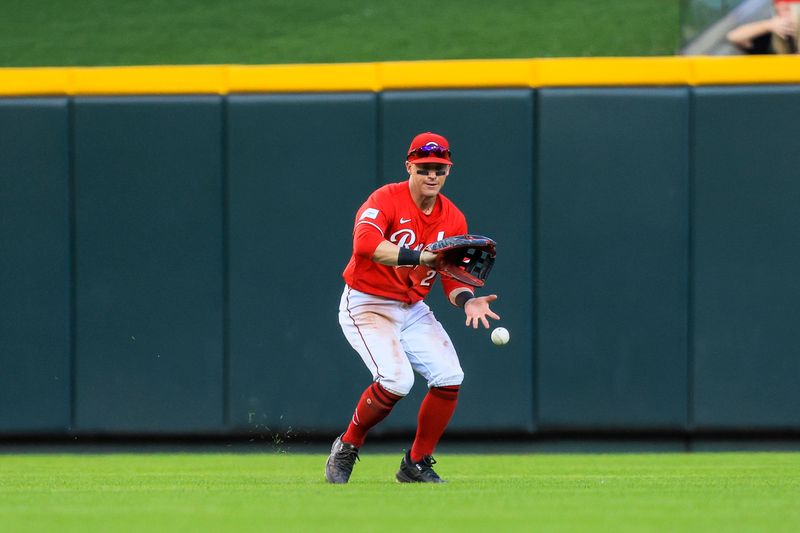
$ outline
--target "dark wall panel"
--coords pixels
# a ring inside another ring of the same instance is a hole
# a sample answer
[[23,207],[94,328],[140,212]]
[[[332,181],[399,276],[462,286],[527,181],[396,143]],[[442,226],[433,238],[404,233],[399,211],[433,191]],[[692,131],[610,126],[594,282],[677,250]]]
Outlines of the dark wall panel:
[[345,339],[338,325],[338,305],[344,283],[340,275],[351,254],[354,213],[376,184],[376,94],[355,94],[230,96],[228,110],[230,282],[230,418],[234,428],[273,433],[308,430],[340,432],[345,429],[361,391],[369,382],[369,373]]
[[540,91],[540,140],[539,223],[537,256],[539,266],[538,285],[539,417],[543,428],[660,428],[683,429],[687,423],[688,189],[688,90],[682,88],[666,89],[546,89]]
[[[466,376],[450,428],[463,431],[498,430],[530,431],[534,430],[532,378],[532,320],[533,290],[531,277],[533,230],[533,93],[529,90],[465,90],[461,91],[416,91],[383,93],[381,105],[382,183],[408,180],[404,162],[410,141],[418,132],[431,131],[443,134],[451,143],[454,165],[443,191],[466,215],[471,232],[490,236],[498,242],[498,257],[486,288],[478,290],[478,294],[496,293],[499,297],[493,307],[502,318],[497,324],[510,329],[511,342],[500,349],[490,342],[489,330],[465,328],[465,313],[447,303],[439,282],[433,287],[428,302],[438,319],[449,333],[458,352]],[[416,425],[416,414],[421,399],[427,390],[423,380],[418,377],[412,394],[398,405],[379,430],[412,430]]]
[[75,147],[77,286],[76,423],[79,430],[102,431],[187,432],[217,430],[223,427],[223,362],[222,123],[222,110],[220,97],[80,98],[75,101]]
[[0,99],[0,432],[65,431],[70,425],[70,378],[69,301],[70,258],[69,253],[69,214],[68,107],[66,99]]
[[[513,336],[506,348],[493,347],[487,331],[464,328],[463,311],[451,307],[437,286],[428,301],[458,348],[466,377],[451,430],[469,432],[577,430],[792,429],[800,428],[800,359],[796,358],[800,257],[796,213],[800,198],[795,130],[800,118],[800,87],[747,87],[401,91],[383,93],[81,98],[1,98],[0,104],[0,432],[206,433],[232,430],[275,433],[343,431],[370,375],[341,333],[336,317],[356,209],[379,184],[407,179],[403,159],[413,134],[432,129],[451,139],[455,166],[443,192],[466,213],[472,231],[498,240],[498,261],[484,293],[500,295],[494,307]],[[412,433],[425,387],[419,378],[413,392],[374,433]]]
[[771,87],[703,88],[696,89],[695,112],[694,293],[694,423],[702,428],[800,428],[800,329],[797,322],[800,315],[800,228],[798,222],[800,153],[798,149],[797,126],[800,121],[800,87]]

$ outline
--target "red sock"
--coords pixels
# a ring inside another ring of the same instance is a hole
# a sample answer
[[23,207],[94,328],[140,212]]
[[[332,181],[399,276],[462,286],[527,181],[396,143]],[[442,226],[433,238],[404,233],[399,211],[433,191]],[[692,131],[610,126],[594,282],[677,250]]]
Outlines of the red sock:
[[402,397],[389,392],[377,382],[373,382],[364,392],[359,401],[347,430],[343,436],[341,441],[353,444],[358,448],[362,446],[369,430],[387,416],[395,405]]
[[432,455],[438,443],[456,408],[459,385],[454,386],[438,387],[430,388],[421,405],[418,416],[418,426],[416,436],[410,452],[412,461],[420,462],[425,455]]

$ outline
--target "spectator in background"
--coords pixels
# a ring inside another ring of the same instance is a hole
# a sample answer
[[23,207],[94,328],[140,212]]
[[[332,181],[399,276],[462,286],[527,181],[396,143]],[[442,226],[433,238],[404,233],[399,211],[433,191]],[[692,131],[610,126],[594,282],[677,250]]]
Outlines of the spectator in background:
[[800,0],[773,0],[775,15],[769,19],[748,23],[731,30],[727,35],[728,41],[747,54],[798,54],[798,28],[800,20]]

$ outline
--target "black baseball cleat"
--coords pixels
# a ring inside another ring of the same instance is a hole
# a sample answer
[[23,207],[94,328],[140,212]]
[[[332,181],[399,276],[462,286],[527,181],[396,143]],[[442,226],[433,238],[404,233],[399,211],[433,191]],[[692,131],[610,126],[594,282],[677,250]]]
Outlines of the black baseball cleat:
[[399,470],[396,475],[397,482],[410,483],[420,482],[427,483],[444,483],[446,481],[439,477],[431,466],[436,463],[435,459],[430,455],[424,456],[422,462],[414,463],[411,459],[409,450],[401,461]]
[[344,484],[348,482],[352,472],[356,459],[358,459],[358,448],[351,444],[341,441],[342,434],[334,440],[326,465],[325,474],[326,479],[329,483],[340,484]]

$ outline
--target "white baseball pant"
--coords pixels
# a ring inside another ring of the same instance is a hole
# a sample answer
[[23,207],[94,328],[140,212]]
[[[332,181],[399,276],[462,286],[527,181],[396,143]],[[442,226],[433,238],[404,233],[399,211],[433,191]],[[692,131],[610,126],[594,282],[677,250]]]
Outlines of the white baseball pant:
[[388,391],[400,396],[408,395],[413,385],[415,371],[426,379],[428,387],[461,385],[464,376],[456,352],[450,339],[443,327],[435,318],[429,307],[422,301],[410,304],[361,292],[346,285],[340,301],[339,321],[346,338],[358,353],[376,381]]

